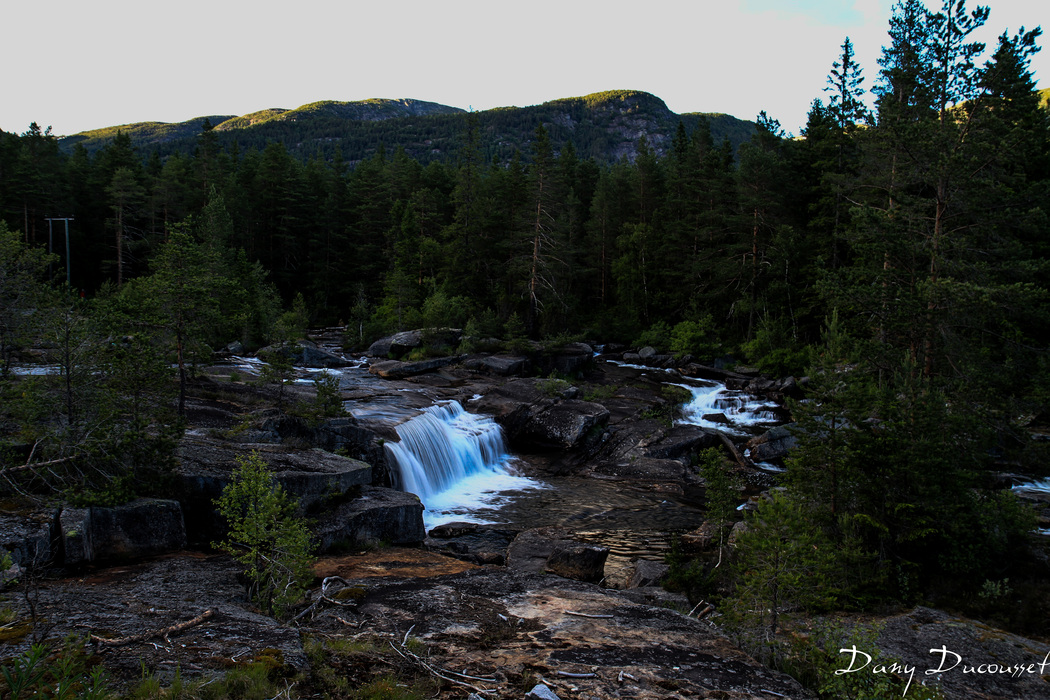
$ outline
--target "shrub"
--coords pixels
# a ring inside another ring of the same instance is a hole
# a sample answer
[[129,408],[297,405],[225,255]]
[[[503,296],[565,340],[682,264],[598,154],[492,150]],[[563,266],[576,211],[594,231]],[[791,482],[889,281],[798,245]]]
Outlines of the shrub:
[[249,457],[240,457],[232,480],[216,503],[219,512],[229,523],[230,529],[225,540],[215,545],[233,556],[244,568],[250,600],[265,611],[277,617],[284,617],[289,607],[301,598],[311,578],[310,534],[303,520],[295,516],[296,505],[280,484],[276,483],[266,463],[254,451]]

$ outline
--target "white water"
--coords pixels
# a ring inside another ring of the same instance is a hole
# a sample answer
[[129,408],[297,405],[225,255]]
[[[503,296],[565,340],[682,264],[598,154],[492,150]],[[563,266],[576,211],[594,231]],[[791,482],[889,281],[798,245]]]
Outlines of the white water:
[[484,522],[470,512],[475,508],[496,507],[508,499],[506,492],[532,488],[544,488],[541,483],[516,474],[499,426],[489,418],[466,412],[456,400],[426,408],[421,414],[402,423],[396,429],[400,442],[387,442],[385,448],[389,463],[399,478],[398,488],[419,496],[425,506],[424,521],[427,530],[440,523],[453,521]]
[[[722,383],[710,382],[700,386],[689,384],[672,384],[689,390],[694,398],[682,407],[682,416],[679,423],[699,426],[739,435],[746,434],[745,428],[763,423],[777,422],[777,416],[772,412],[768,401],[754,398],[743,392],[727,389]],[[723,414],[730,423],[704,419],[704,416]]]
[[1031,493],[1046,494],[1050,495],[1050,477],[1039,481],[1029,482],[1015,485],[1010,489],[1017,492],[1026,492]]

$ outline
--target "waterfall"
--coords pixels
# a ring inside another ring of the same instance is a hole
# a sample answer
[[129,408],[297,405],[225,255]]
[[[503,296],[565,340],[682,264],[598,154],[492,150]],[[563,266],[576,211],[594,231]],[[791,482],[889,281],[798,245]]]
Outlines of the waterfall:
[[400,441],[385,443],[386,455],[402,490],[417,494],[424,503],[424,523],[428,530],[438,524],[455,520],[482,523],[499,522],[498,509],[524,490],[546,488],[545,484],[518,474],[513,466],[514,458],[507,451],[500,427],[490,418],[469,413],[456,401],[430,406],[420,414],[399,425],[395,430]]
[[445,491],[466,478],[485,473],[506,473],[508,456],[500,427],[489,418],[469,413],[455,400],[427,408],[419,415],[399,425],[396,429],[400,442],[386,443],[385,447],[389,462],[395,467],[401,489],[418,495],[425,503],[436,494]]

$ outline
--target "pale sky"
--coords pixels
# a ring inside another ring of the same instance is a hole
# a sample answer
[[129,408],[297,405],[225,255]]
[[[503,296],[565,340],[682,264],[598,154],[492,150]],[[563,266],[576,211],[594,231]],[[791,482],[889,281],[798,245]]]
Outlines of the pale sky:
[[[673,112],[723,112],[751,120],[763,109],[797,135],[813,98],[825,98],[826,78],[846,36],[851,37],[869,89],[877,81],[877,60],[886,35],[892,0],[538,0],[511,3],[498,0],[294,1],[248,0],[55,0],[45,3],[10,0],[0,6],[0,130],[21,133],[34,121],[60,135],[140,121],[178,122],[206,115],[244,114],[272,107],[292,108],[320,100],[352,101],[376,97],[421,99],[467,109],[534,105],[550,100],[616,89],[644,90],[662,98]],[[1031,0],[990,0],[991,16],[982,38],[992,49],[999,33],[1042,25],[1050,34],[1050,13]],[[1050,51],[1046,49],[1032,63],[1041,88],[1050,84]]]

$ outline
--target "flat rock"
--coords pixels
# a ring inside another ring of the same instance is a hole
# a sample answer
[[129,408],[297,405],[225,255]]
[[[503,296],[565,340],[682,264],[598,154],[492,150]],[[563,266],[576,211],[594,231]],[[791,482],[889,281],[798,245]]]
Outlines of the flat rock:
[[[938,683],[946,698],[962,700],[1010,700],[1018,698],[1029,700],[1050,700],[1050,644],[1022,637],[935,609],[918,607],[907,613],[881,620],[878,627],[877,650],[884,655],[916,668],[915,681],[928,680]],[[1017,673],[1004,673],[1001,668],[1024,666],[1024,671]],[[926,670],[949,669],[927,677]],[[955,654],[930,652],[942,647]],[[848,667],[848,656],[843,656],[844,668]]]
[[[559,577],[522,573],[499,568],[482,568],[445,576],[370,584],[367,578],[356,615],[372,633],[402,638],[407,630],[427,648],[421,653],[432,666],[465,671],[476,678],[495,677],[498,683],[470,682],[482,688],[498,690],[493,697],[522,698],[522,681],[529,679],[526,689],[542,683],[564,698],[635,698],[639,700],[666,700],[673,697],[718,697],[731,700],[774,697],[811,698],[792,678],[761,665],[733,646],[713,626],[668,609],[635,602],[622,593]],[[336,619],[344,611],[325,611],[311,624],[344,635],[347,624]]]
[[[96,646],[95,657],[120,680],[133,683],[139,681],[144,667],[169,682],[177,669],[184,678],[227,671],[233,658],[246,662],[275,649],[284,663],[301,670],[307,666],[299,631],[253,611],[244,599],[245,589],[238,579],[240,568],[229,556],[179,554],[130,565],[105,569],[73,579],[41,581],[39,588],[38,614],[51,625],[49,636],[59,640],[70,634],[117,638],[159,631],[193,619],[210,610],[212,616],[165,639],[160,635],[121,646]],[[9,641],[4,655],[17,655],[29,647],[31,636],[18,642]],[[21,596],[11,598],[11,605],[21,614],[26,614]]]

